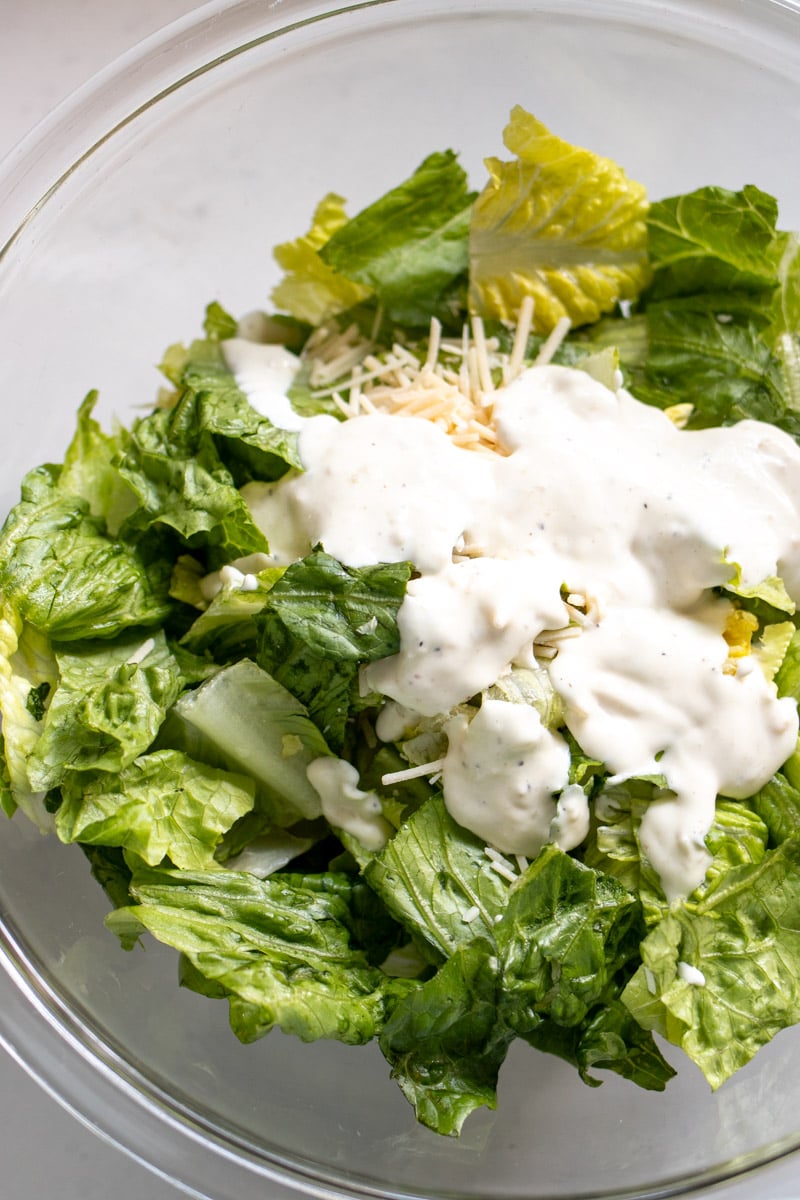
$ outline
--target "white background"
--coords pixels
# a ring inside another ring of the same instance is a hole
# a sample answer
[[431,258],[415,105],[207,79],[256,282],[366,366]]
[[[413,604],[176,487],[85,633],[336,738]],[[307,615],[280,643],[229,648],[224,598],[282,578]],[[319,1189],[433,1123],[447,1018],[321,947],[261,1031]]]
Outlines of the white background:
[[[198,7],[194,0],[0,0],[0,158],[63,98],[120,53],[165,24]],[[181,1193],[120,1154],[83,1128],[33,1084],[16,1064],[0,1052],[0,1195],[3,1200],[50,1200],[176,1200]],[[800,1196],[800,1162],[796,1159],[745,1183],[713,1193],[720,1200],[786,1200]],[[277,1200],[274,1194],[263,1200]]]

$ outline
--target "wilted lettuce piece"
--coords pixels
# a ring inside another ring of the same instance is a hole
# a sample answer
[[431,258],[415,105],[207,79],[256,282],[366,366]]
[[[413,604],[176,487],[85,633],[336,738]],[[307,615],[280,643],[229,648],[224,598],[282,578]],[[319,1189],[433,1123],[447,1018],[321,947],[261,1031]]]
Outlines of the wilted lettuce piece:
[[28,759],[28,777],[35,790],[45,790],[60,785],[68,772],[91,770],[120,771],[150,747],[170,706],[175,702],[184,684],[179,664],[167,645],[164,633],[160,630],[145,641],[141,633],[127,634],[110,642],[87,642],[69,650],[57,649],[58,682],[45,715],[40,736]]
[[263,881],[243,873],[223,871],[194,872],[136,868],[130,891],[139,903],[110,915],[106,924],[123,937],[144,930],[179,951],[216,992],[230,996],[233,1031],[245,1042],[264,1035],[275,1025],[307,1042],[330,1037],[353,1045],[369,1041],[383,1025],[388,1005],[414,984],[389,979],[350,944],[348,903],[336,892],[313,890],[278,876]]
[[647,1090],[663,1091],[667,1083],[676,1073],[664,1059],[651,1033],[640,1026],[618,998],[593,1008],[581,1025],[570,1027],[561,1026],[547,1019],[524,1037],[537,1050],[553,1054],[576,1066],[585,1084],[598,1087],[602,1081],[589,1073],[594,1069],[610,1070]]
[[43,792],[32,787],[27,772],[27,760],[41,733],[41,722],[29,701],[32,691],[46,684],[51,691],[56,681],[56,665],[49,639],[33,627],[24,623],[13,607],[0,599],[0,710],[4,747],[3,766],[2,807],[9,817],[18,806],[43,832],[52,829],[52,819],[45,809]]
[[303,702],[333,749],[340,749],[354,696],[359,665],[397,652],[400,642],[396,619],[411,572],[411,564],[397,563],[351,568],[321,551],[317,551],[290,566],[270,590],[259,621],[262,633],[257,661]]
[[487,159],[490,181],[474,203],[470,236],[470,309],[487,317],[514,319],[525,296],[534,297],[534,330],[548,333],[561,317],[568,316],[574,326],[589,323],[612,311],[619,300],[635,300],[649,280],[646,219],[648,204],[644,187],[630,180],[616,163],[569,144],[551,134],[542,123],[517,105],[504,132],[504,144],[517,157],[513,162]]
[[414,931],[446,958],[460,946],[480,937],[494,942],[495,919],[504,909],[508,896],[508,883],[496,873],[485,853],[485,843],[458,825],[450,816],[441,797],[433,797],[410,817],[384,849],[369,862],[364,872],[365,880],[379,895],[390,912],[408,929]]
[[494,927],[503,976],[502,1017],[508,1025],[523,1036],[536,1029],[545,1016],[566,1027],[583,1022],[593,1006],[604,998],[618,970],[636,957],[644,928],[640,902],[616,880],[583,865],[553,845],[547,845],[511,890],[503,917]]
[[308,780],[306,770],[311,760],[330,753],[325,741],[300,702],[278,682],[253,662],[244,659],[220,671],[194,691],[184,694],[174,707],[171,723],[164,727],[164,738],[196,757],[245,773],[256,782],[259,808],[267,814],[275,825],[289,826],[302,817],[314,818],[321,813],[319,796]]
[[311,228],[307,234],[293,241],[276,246],[273,252],[276,260],[287,274],[284,280],[271,292],[271,300],[278,308],[315,327],[321,325],[326,319],[350,308],[370,295],[370,289],[339,274],[318,253],[337,230],[347,223],[343,197],[329,192],[315,209]]
[[[713,1088],[718,1087],[782,1029],[800,1020],[800,839],[792,837],[767,854],[758,865],[735,868],[695,911],[673,910],[648,935],[642,944],[642,963],[621,997],[637,1021],[680,1046],[701,1069]],[[691,982],[682,963],[700,973],[704,982]]]
[[60,489],[67,494],[78,496],[86,501],[93,516],[102,518],[111,534],[115,534],[135,506],[135,497],[117,468],[116,459],[123,447],[125,435],[121,430],[113,435],[106,435],[92,415],[99,394],[94,391],[88,394],[79,408],[76,432],[67,450],[59,481]]
[[56,830],[62,841],[126,848],[153,866],[167,857],[177,866],[188,870],[212,866],[214,852],[224,832],[254,806],[254,785],[250,779],[198,763],[178,752],[167,750],[140,757],[116,775],[104,773],[67,777],[62,786],[62,802],[56,815]]
[[417,1120],[438,1133],[457,1137],[467,1116],[479,1106],[495,1109],[497,1076],[512,1036],[498,1021],[497,1006],[499,987],[497,963],[491,944],[481,940],[459,948],[430,981],[403,997],[389,1018],[380,1036],[380,1047],[392,1067],[392,1076],[415,1109]]
[[784,251],[783,237],[776,232],[778,209],[776,199],[748,184],[739,193],[718,187],[704,187],[693,192],[659,201],[651,205],[647,218],[650,257],[653,265],[652,299],[703,292],[770,291],[775,287],[779,265]]
[[150,527],[172,529],[189,547],[210,547],[221,564],[249,554],[268,551],[267,541],[255,524],[230,472],[222,461],[211,433],[200,425],[200,401],[193,391],[187,390],[175,407],[169,410],[160,409],[134,424],[126,451],[120,463],[120,471],[136,494],[138,507],[122,528],[123,535],[139,536]]
[[430,154],[409,178],[343,225],[333,235],[321,250],[322,259],[342,275],[373,290],[390,320],[413,326],[428,326],[432,315],[446,315],[439,311],[447,308],[447,297],[455,282],[466,273],[468,261],[468,236],[473,195],[468,189],[466,176],[452,151]]
[[60,467],[40,467],[26,475],[22,485],[22,499],[8,516],[0,534],[0,589],[20,615],[55,640],[68,641],[90,637],[107,637],[132,626],[160,624],[172,609],[166,593],[167,580],[161,570],[152,570],[135,547],[105,535],[103,521],[90,515],[86,501],[64,493],[60,486]]

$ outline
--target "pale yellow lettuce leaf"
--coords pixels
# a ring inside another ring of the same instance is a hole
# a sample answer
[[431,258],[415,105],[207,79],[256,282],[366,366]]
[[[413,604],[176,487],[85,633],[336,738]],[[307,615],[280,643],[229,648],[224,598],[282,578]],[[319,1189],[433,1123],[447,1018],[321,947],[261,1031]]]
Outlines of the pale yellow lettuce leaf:
[[649,205],[644,187],[629,179],[618,164],[557,138],[538,120],[517,105],[504,132],[504,144],[517,157],[509,163],[495,158],[485,160],[491,179],[474,204],[470,236],[470,308],[487,318],[514,319],[525,296],[534,297],[534,331],[545,335],[565,316],[576,326],[596,321],[622,300],[635,300],[649,281],[646,217]]

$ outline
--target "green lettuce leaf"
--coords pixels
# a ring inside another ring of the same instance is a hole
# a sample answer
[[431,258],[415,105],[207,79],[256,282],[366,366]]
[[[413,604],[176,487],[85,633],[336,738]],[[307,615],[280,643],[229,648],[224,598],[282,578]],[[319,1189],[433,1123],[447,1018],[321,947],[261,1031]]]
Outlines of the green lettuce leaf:
[[402,998],[387,1021],[380,1036],[380,1047],[392,1067],[392,1076],[414,1108],[419,1121],[438,1133],[457,1137],[467,1116],[480,1105],[495,1109],[497,1077],[512,1036],[498,1023],[497,1010],[499,987],[497,962],[488,943],[478,940],[470,945],[460,946],[433,978]]
[[311,227],[307,234],[293,241],[276,246],[273,252],[275,259],[287,275],[271,292],[271,300],[279,309],[317,328],[329,318],[350,308],[370,296],[370,289],[341,275],[321,257],[320,251],[335,233],[348,222],[342,197],[330,192],[322,200],[314,212]]
[[162,731],[160,742],[182,749],[196,759],[246,774],[256,782],[258,808],[275,824],[286,828],[302,817],[313,818],[321,814],[320,798],[306,776],[306,768],[316,758],[331,752],[301,703],[267,672],[245,658],[221,670],[194,691],[185,693],[178,701]]
[[165,527],[174,531],[188,547],[210,547],[217,565],[254,553],[268,551],[266,539],[255,524],[230,472],[221,459],[211,432],[201,424],[202,407],[200,397],[188,388],[179,402],[170,410],[160,409],[134,424],[126,451],[120,462],[120,472],[136,494],[138,507],[122,528],[122,535],[139,537],[147,529]]
[[230,774],[197,762],[176,751],[166,750],[140,757],[116,775],[106,773],[66,778],[62,786],[62,802],[56,815],[56,830],[62,841],[125,848],[155,866],[166,856],[178,867],[188,870],[208,868],[214,864],[214,852],[223,834],[254,805],[254,784],[246,776]]
[[195,654],[210,654],[219,662],[224,663],[245,657],[255,658],[258,649],[259,629],[255,619],[263,610],[270,590],[284,572],[284,568],[268,568],[257,575],[258,587],[252,591],[244,591],[236,585],[224,587],[194,622],[181,639],[181,645]]
[[124,446],[125,434],[121,430],[112,435],[106,435],[92,415],[99,394],[94,391],[88,394],[79,408],[76,432],[66,453],[59,481],[60,488],[66,494],[80,497],[87,502],[92,516],[101,517],[110,533],[115,534],[135,506],[135,497],[117,469],[116,460]]
[[786,387],[782,366],[765,334],[764,319],[752,310],[743,315],[716,297],[680,297],[647,306],[649,342],[642,383],[634,383],[633,390],[639,399],[663,408],[680,401],[694,405],[687,427],[693,429],[728,424],[747,418],[770,422],[794,436],[800,435],[800,415],[792,406]]
[[278,876],[262,881],[249,874],[225,871],[193,872],[137,867],[130,889],[138,904],[110,915],[106,922],[113,931],[125,937],[144,930],[181,952],[210,988],[231,998],[231,1018],[234,1031],[244,1042],[256,1039],[275,1026],[306,1041],[331,1037],[353,1045],[365,1042],[377,1035],[394,1000],[415,985],[408,981],[391,980],[368,963],[363,953],[351,947],[347,903],[337,891],[312,889]]
[[573,325],[587,324],[614,309],[619,300],[635,300],[649,279],[646,218],[648,206],[644,188],[628,178],[617,164],[556,138],[540,122],[517,105],[504,132],[504,144],[517,158],[511,162],[487,159],[490,181],[474,204],[470,234],[470,308],[486,317],[514,320],[525,296],[534,298],[534,330],[547,334],[561,317],[568,316]]
[[598,1086],[603,1082],[590,1073],[593,1069],[609,1070],[647,1090],[663,1091],[669,1081],[676,1073],[663,1057],[651,1033],[640,1026],[618,998],[593,1008],[584,1021],[577,1026],[565,1027],[547,1019],[524,1037],[537,1050],[553,1054],[576,1066],[583,1081],[590,1086]]
[[739,193],[716,187],[705,187],[690,193],[662,200],[651,205],[647,218],[650,257],[653,265],[653,279],[649,295],[654,299],[699,293],[754,292],[773,291],[784,248],[782,239],[776,232],[778,208],[776,200],[748,184]]
[[452,151],[429,155],[408,179],[337,229],[323,247],[320,255],[335,271],[373,290],[390,320],[412,326],[428,326],[432,315],[451,315],[453,286],[466,272],[468,261],[468,234],[473,196],[468,190],[466,176]]
[[776,773],[752,798],[751,803],[755,812],[763,822],[768,831],[770,846],[776,846],[790,838],[800,834],[800,790],[782,773]]
[[44,688],[50,692],[56,683],[57,669],[49,639],[32,626],[24,623],[12,606],[0,600],[0,709],[4,747],[3,763],[2,807],[9,817],[19,807],[43,831],[52,830],[52,820],[45,807],[43,791],[32,788],[27,771],[28,758],[42,732],[38,706],[31,703],[32,693],[41,698]]
[[40,467],[26,475],[22,485],[22,499],[8,516],[0,534],[0,589],[22,617],[55,640],[66,641],[92,637],[108,637],[135,625],[160,625],[173,608],[167,596],[168,577],[162,564],[147,563],[143,552],[123,541],[107,537],[101,520],[90,515],[86,501],[62,492],[59,467]]
[[[674,909],[650,932],[641,945],[642,963],[623,993],[622,1000],[639,1023],[680,1046],[701,1069],[714,1089],[746,1063],[780,1030],[800,1020],[800,861],[800,839],[794,836],[766,854],[758,865],[734,868],[692,913],[685,908]],[[704,984],[688,982],[679,969],[680,962],[703,973]]]
[[289,467],[302,468],[297,447],[297,434],[278,428],[251,406],[246,396],[239,388],[216,346],[205,346],[202,357],[192,358],[184,370],[181,379],[184,397],[196,396],[197,429],[201,433],[210,433],[222,461],[231,472],[238,487],[253,479],[271,481],[281,477]]
[[800,703],[800,630],[793,635],[774,678],[779,696],[790,696]]
[[399,563],[353,568],[346,567],[320,550],[291,565],[269,591],[260,619],[261,637],[257,661],[305,704],[333,750],[340,749],[344,740],[345,726],[352,706],[357,697],[357,674],[359,665],[397,652],[400,642],[396,619],[411,572],[411,564]]
[[606,996],[618,971],[636,958],[644,927],[640,902],[616,880],[583,865],[554,845],[548,845],[510,890],[507,906],[494,930],[503,972],[502,1018],[516,1032],[526,1037],[546,1017],[561,1025],[574,1026],[584,1021],[592,1007]]
[[508,899],[509,885],[493,868],[485,852],[485,843],[461,827],[451,818],[440,796],[432,798],[408,818],[388,845],[367,864],[363,876],[392,914],[408,929],[419,935],[439,954],[448,957],[460,946],[479,938],[495,944],[495,919],[503,910]]
[[[28,759],[28,777],[35,790],[45,790],[59,785],[69,772],[90,770],[119,771],[150,747],[167,712],[184,686],[180,666],[168,646],[163,632],[159,630],[144,643],[141,633],[124,635],[107,643],[88,642],[67,650],[57,649],[58,682],[47,709],[39,737]],[[141,661],[135,661],[142,650],[148,651]]]

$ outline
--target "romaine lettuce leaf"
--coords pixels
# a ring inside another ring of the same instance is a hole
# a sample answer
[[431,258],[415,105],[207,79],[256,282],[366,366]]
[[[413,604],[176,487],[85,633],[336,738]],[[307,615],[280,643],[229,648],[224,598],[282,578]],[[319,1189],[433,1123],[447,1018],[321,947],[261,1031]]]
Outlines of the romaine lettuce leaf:
[[92,414],[99,395],[93,391],[88,394],[79,408],[76,432],[66,453],[59,481],[60,489],[67,494],[77,496],[85,500],[92,515],[101,518],[112,535],[116,533],[125,519],[135,507],[135,497],[117,469],[116,460],[125,443],[125,433],[120,429],[110,436],[104,433]]
[[493,944],[495,939],[495,919],[503,910],[508,899],[509,885],[493,868],[482,841],[458,825],[449,814],[441,796],[432,798],[408,819],[385,848],[371,859],[364,871],[365,878],[390,911],[405,927],[421,937],[440,954],[447,957],[459,947],[481,937]]
[[126,451],[120,461],[120,471],[136,494],[138,507],[121,528],[123,536],[140,536],[147,529],[164,527],[173,530],[188,547],[210,547],[215,561],[208,565],[215,566],[252,553],[268,551],[266,539],[255,524],[230,472],[222,461],[211,433],[201,425],[201,401],[190,388],[172,410],[160,409],[134,424]]
[[42,727],[39,707],[30,703],[32,692],[42,697],[44,685],[50,692],[56,683],[57,669],[49,639],[32,626],[24,623],[13,607],[0,598],[0,711],[4,746],[3,763],[2,808],[10,817],[18,806],[43,832],[52,830],[52,819],[44,805],[44,792],[32,787],[27,772],[28,758],[40,735]]
[[197,431],[210,433],[222,460],[239,486],[253,479],[271,481],[281,477],[289,467],[302,467],[297,447],[297,434],[277,427],[252,407],[222,358],[217,359],[209,346],[202,361],[191,359],[182,373],[183,397],[194,395],[197,400]]
[[556,846],[548,844],[510,890],[507,907],[494,929],[503,975],[502,1019],[523,1037],[536,1029],[545,1016],[565,1027],[583,1023],[592,1007],[606,996],[617,972],[638,957],[638,946],[645,929],[639,900],[611,877],[584,866]]
[[208,868],[214,864],[214,852],[224,832],[253,807],[255,789],[252,780],[193,761],[187,756],[170,749],[140,757],[117,774],[101,773],[67,777],[61,786],[62,800],[56,816],[56,830],[62,841],[125,848],[155,866],[167,856],[176,866],[188,870]]
[[275,825],[286,827],[303,817],[314,818],[321,814],[320,798],[308,780],[306,770],[312,760],[331,751],[301,703],[275,679],[250,660],[243,659],[223,669],[197,689],[180,697],[162,731],[160,742],[184,750],[193,757],[238,772],[244,772],[256,782],[258,807]]
[[748,184],[739,193],[716,187],[708,187],[653,203],[647,216],[650,255],[653,266],[653,279],[649,295],[654,299],[699,293],[754,292],[772,292],[784,250],[783,238],[776,233],[778,206],[774,198]]
[[[680,1046],[701,1069],[714,1089],[742,1066],[780,1030],[800,1020],[800,838],[792,837],[767,853],[758,865],[735,867],[694,911],[675,907],[642,942],[642,963],[623,993],[622,1000],[639,1023]],[[679,964],[701,971],[704,984],[688,981]]]
[[87,501],[64,493],[60,486],[60,468],[45,466],[29,472],[22,484],[22,499],[8,516],[0,534],[0,590],[21,616],[55,640],[66,641],[94,637],[105,638],[131,627],[160,625],[173,608],[167,596],[168,578],[164,563],[147,563],[143,552],[122,540],[107,537],[102,520],[89,515]]
[[[452,317],[452,292],[459,279],[465,280],[468,259],[468,236],[473,195],[468,190],[466,176],[452,151],[430,154],[407,180],[393,189],[349,221],[339,227],[321,249],[321,256],[335,271],[373,290],[389,319],[410,326],[428,326],[432,316]],[[456,307],[463,307],[456,292]]]
[[236,585],[224,587],[196,619],[181,639],[181,645],[195,654],[210,654],[219,662],[223,663],[246,657],[255,658],[258,649],[259,633],[256,618],[263,609],[269,592],[286,568],[268,568],[257,575],[258,587],[252,591],[244,591]]
[[350,308],[370,295],[370,289],[340,274],[320,256],[320,251],[338,229],[347,223],[343,197],[330,193],[321,200],[314,213],[311,227],[307,234],[294,241],[277,245],[272,253],[287,275],[271,292],[271,301],[281,310],[317,328],[331,317]]
[[498,1021],[497,1009],[499,990],[498,966],[489,943],[481,940],[459,947],[434,977],[399,1001],[380,1034],[380,1047],[392,1067],[392,1076],[415,1109],[418,1121],[439,1133],[457,1137],[467,1116],[480,1105],[495,1109],[497,1077],[512,1036]]
[[511,162],[487,159],[490,181],[474,203],[470,235],[470,309],[487,317],[514,319],[525,296],[534,298],[534,330],[547,334],[561,317],[568,316],[574,326],[596,321],[605,313],[612,311],[619,300],[635,300],[649,279],[646,219],[648,207],[644,187],[630,180],[616,163],[568,144],[549,132],[540,122],[517,105],[504,132],[504,144],[517,158]]
[[342,747],[347,719],[357,694],[358,665],[393,654],[400,648],[396,617],[412,570],[409,563],[396,563],[354,568],[346,567],[319,549],[304,559],[289,566],[270,591],[259,619],[261,637],[257,661],[304,703],[334,751]]
[[139,903],[110,915],[106,922],[113,931],[125,937],[143,930],[179,950],[216,993],[230,996],[233,1031],[244,1041],[252,1041],[277,1026],[307,1042],[328,1037],[356,1045],[374,1038],[395,1000],[415,985],[410,981],[389,979],[350,944],[348,903],[336,891],[314,890],[279,876],[262,881],[246,873],[178,871],[140,866],[135,869],[130,892]]
[[800,790],[780,771],[770,779],[751,800],[753,808],[768,830],[770,846],[777,846],[789,838],[800,834]]
[[651,1033],[638,1024],[619,999],[613,999],[592,1009],[581,1024],[568,1028],[547,1019],[526,1035],[525,1040],[536,1049],[553,1054],[576,1066],[583,1081],[590,1086],[599,1086],[602,1082],[590,1073],[592,1069],[610,1070],[647,1090],[663,1091],[669,1081],[676,1073],[663,1057]]
[[[32,788],[43,791],[59,785],[69,772],[91,770],[120,771],[150,747],[170,706],[175,702],[184,684],[180,667],[161,629],[145,641],[140,631],[106,642],[87,642],[55,652],[59,676],[41,727],[41,733],[26,764]],[[138,661],[140,652],[148,652]]]

